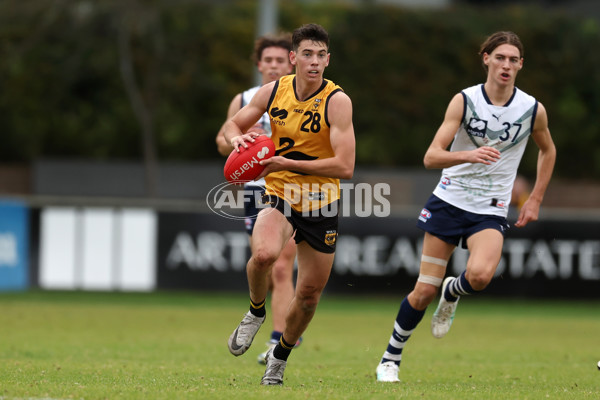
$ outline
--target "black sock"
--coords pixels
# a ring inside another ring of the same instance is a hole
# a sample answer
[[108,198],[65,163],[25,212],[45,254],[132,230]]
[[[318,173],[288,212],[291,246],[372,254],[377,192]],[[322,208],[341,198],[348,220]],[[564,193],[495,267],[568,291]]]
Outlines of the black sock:
[[282,334],[279,342],[274,349],[272,354],[276,358],[280,360],[287,361],[288,358],[294,346],[293,344],[290,344],[285,341]]
[[469,295],[477,292],[472,288],[472,287],[466,278],[466,270],[460,276],[456,278],[447,286],[446,290],[443,294],[446,300],[450,302],[453,302],[457,301],[459,296],[464,295]]
[[251,299],[250,301],[250,311],[254,316],[259,317],[264,317],[266,314],[266,310],[265,306],[266,300],[263,300],[263,301],[259,303],[254,303]]

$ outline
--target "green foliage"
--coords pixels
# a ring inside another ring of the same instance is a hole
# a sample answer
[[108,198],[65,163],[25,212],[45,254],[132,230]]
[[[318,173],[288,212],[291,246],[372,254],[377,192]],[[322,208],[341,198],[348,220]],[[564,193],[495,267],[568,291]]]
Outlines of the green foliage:
[[0,324],[3,328],[0,343],[0,398],[11,399],[205,399],[358,399],[598,399],[597,335],[600,325],[597,301],[582,302],[491,300],[484,295],[461,300],[451,332],[442,341],[432,337],[428,327],[432,310],[428,311],[404,350],[399,384],[382,384],[375,381],[374,370],[387,345],[401,298],[332,297],[324,295],[314,318],[304,336],[304,343],[291,354],[285,374],[283,387],[262,387],[258,384],[265,368],[256,363],[256,356],[265,349],[271,322],[269,317],[246,355],[231,357],[225,343],[248,305],[247,295],[222,293],[125,293],[28,292],[24,293],[0,293]]
[[[0,107],[2,139],[0,158],[5,162],[28,162],[40,157],[69,157],[103,159],[142,159],[142,129],[126,91],[121,72],[124,60],[118,49],[119,35],[128,31],[135,81],[155,132],[155,145],[160,160],[181,160],[220,159],[214,141],[232,97],[253,84],[254,67],[250,57],[256,30],[257,1],[225,1],[92,1],[6,0],[0,4]],[[341,85],[353,100],[358,164],[421,167],[424,152],[442,120],[446,106],[456,92],[486,79],[477,54],[482,39],[497,29],[517,31],[525,45],[525,65],[516,84],[538,98],[548,110],[550,128],[558,149],[557,176],[600,179],[600,113],[600,53],[594,51],[600,44],[600,25],[597,20],[558,14],[546,9],[518,6],[488,8],[454,7],[444,10],[412,10],[388,6],[280,1],[280,29],[291,30],[310,21],[324,25],[331,34],[331,63],[325,76]],[[535,176],[536,148],[531,144],[522,163],[522,173]]]

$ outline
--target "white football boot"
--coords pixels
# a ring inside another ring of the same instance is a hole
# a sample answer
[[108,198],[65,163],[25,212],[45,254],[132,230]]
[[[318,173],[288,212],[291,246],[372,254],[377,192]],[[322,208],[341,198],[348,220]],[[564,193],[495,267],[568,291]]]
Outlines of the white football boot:
[[256,317],[249,311],[248,311],[238,326],[228,339],[228,346],[229,350],[233,355],[238,356],[244,354],[249,349],[256,334],[265,320],[267,316],[260,317]]
[[452,277],[447,277],[444,281],[442,287],[440,299],[437,308],[434,313],[431,322],[432,335],[437,338],[443,338],[449,331],[453,321],[458,303],[458,299],[454,302],[449,302],[445,299],[444,294],[447,286],[456,278]]
[[376,370],[377,382],[390,382],[395,383],[400,381],[398,377],[399,369],[399,365],[392,361],[386,361],[388,362],[381,363],[377,366]]
[[261,381],[261,385],[283,385],[283,376],[287,363],[286,361],[280,360],[272,356],[273,351],[272,349],[267,352],[266,359],[266,370],[264,375]]

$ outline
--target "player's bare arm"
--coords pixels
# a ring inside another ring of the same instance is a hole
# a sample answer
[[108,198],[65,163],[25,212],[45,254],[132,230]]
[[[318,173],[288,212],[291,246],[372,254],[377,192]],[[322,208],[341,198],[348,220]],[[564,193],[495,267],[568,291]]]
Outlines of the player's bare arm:
[[265,176],[269,173],[282,170],[292,170],[319,176],[344,179],[348,179],[352,177],[354,172],[355,158],[355,139],[352,118],[352,104],[350,99],[344,92],[337,92],[330,98],[328,109],[328,119],[330,123],[330,142],[335,155],[329,158],[313,160],[293,160],[280,156],[276,156],[260,162],[267,167],[260,176]]
[[424,164],[427,169],[441,169],[464,163],[481,163],[489,165],[500,158],[500,152],[496,149],[491,147],[485,146],[469,151],[450,152],[448,149],[457,131],[460,126],[464,110],[464,102],[462,94],[458,92],[450,102],[443,121],[424,157]]
[[[225,138],[224,134],[225,122],[220,129],[216,137],[216,142],[219,153],[223,156],[228,156],[233,149],[234,148],[230,144]],[[241,108],[242,94],[238,93],[232,100],[228,108],[226,121],[233,117]]]
[[556,149],[549,130],[547,113],[543,105],[538,102],[538,109],[534,126],[532,137],[539,148],[537,165],[536,180],[534,186],[530,195],[522,207],[517,221],[514,226],[523,227],[530,222],[537,221],[541,204],[552,174],[556,158]]
[[274,86],[276,82],[272,82],[260,88],[249,103],[241,109],[231,118],[225,123],[222,129],[224,138],[236,151],[240,145],[247,148],[246,141],[254,142],[254,138],[260,135],[253,127],[265,112],[267,108],[268,101]]

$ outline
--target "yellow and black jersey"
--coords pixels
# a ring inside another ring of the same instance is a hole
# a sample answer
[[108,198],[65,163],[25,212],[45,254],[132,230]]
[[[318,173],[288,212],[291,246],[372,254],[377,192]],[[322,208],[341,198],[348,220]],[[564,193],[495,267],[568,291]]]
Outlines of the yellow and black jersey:
[[[267,109],[270,119],[272,134],[271,138],[275,144],[277,155],[296,160],[312,160],[329,158],[334,156],[330,141],[330,127],[327,115],[328,102],[333,94],[343,89],[329,80],[324,80],[320,88],[305,101],[299,101],[296,96],[295,87],[295,75],[288,75],[279,79],[275,85],[269,101]],[[304,173],[286,170],[271,173],[266,177],[267,193],[285,199],[297,212],[307,212],[321,208],[339,199],[339,179],[304,174]]]

